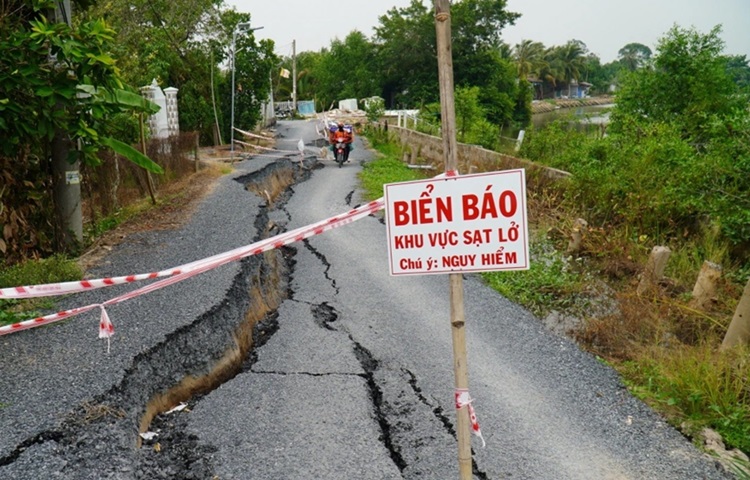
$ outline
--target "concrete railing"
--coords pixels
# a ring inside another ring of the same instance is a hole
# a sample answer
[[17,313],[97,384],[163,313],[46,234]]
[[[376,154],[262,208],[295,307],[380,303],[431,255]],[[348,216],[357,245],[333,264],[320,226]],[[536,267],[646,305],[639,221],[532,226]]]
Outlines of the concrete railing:
[[[570,177],[571,173],[541,165],[528,160],[515,157],[486,149],[479,146],[457,143],[457,154],[460,174],[464,174],[522,168],[526,169],[528,179],[535,177],[540,177],[550,180],[557,180]],[[404,162],[411,164],[431,165],[437,169],[441,168],[443,160],[443,142],[441,138],[429,135],[405,128],[392,125],[387,125],[388,132],[402,145],[404,152]]]

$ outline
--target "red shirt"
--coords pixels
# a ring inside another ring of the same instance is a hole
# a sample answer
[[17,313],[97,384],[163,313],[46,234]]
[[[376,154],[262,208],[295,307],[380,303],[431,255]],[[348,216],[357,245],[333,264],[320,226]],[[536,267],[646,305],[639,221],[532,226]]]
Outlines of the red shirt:
[[344,143],[353,143],[353,136],[351,132],[349,132],[345,129],[338,129],[331,132],[329,138],[331,143],[336,143],[337,138],[342,137]]

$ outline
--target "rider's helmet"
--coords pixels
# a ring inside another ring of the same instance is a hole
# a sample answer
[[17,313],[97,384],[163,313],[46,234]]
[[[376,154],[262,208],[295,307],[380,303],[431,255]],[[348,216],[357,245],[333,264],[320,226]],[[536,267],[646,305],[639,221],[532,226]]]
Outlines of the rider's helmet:
[[339,130],[344,130],[344,123],[339,121],[337,125]]

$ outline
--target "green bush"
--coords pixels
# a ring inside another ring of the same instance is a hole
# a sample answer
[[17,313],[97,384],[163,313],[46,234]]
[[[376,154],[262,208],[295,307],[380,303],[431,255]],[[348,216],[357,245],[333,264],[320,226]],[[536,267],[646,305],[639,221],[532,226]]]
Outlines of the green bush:
[[[0,270],[0,288],[62,282],[80,280],[83,274],[77,263],[61,255],[56,255],[45,259],[37,260],[31,260]],[[49,298],[36,298],[25,300],[0,300],[0,325],[13,323],[40,315],[35,309],[42,308],[53,308]]]
[[383,185],[389,183],[416,180],[421,178],[420,173],[410,169],[402,162],[391,156],[387,156],[371,162],[366,163],[359,175],[367,198],[370,199],[376,199],[383,196]]
[[71,260],[62,255],[55,255],[45,259],[35,260],[31,260],[0,270],[0,288],[28,285],[51,283],[80,280],[83,274],[75,260]]
[[572,176],[566,199],[567,203],[591,223],[627,226],[636,236],[644,234],[658,242],[669,242],[700,231],[706,221],[719,226],[724,239],[735,246],[735,254],[740,261],[746,256],[750,242],[750,198],[744,193],[750,190],[750,116],[738,114],[731,122],[718,122],[714,139],[698,148],[684,137],[680,126],[661,122],[638,123],[623,122],[617,133],[601,138],[577,131],[562,121],[555,122],[544,128],[529,131],[521,151],[522,156],[546,165],[571,172]]

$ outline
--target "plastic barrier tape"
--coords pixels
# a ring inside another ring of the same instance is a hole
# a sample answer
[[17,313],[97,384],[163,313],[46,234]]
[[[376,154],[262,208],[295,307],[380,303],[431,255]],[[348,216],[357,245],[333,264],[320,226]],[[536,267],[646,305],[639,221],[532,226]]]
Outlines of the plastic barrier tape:
[[99,304],[93,304],[0,327],[0,336],[56,322],[96,308],[102,308],[102,322],[104,326],[100,331],[100,337],[107,338],[113,334],[114,330],[102,307],[115,304],[151,292],[245,257],[255,255],[315,236],[363,218],[384,208],[384,200],[380,198],[342,214],[259,241],[252,244],[174,268],[152,273],[74,282],[10,288],[4,289],[0,298],[25,298],[68,294],[141,280],[168,277]]

